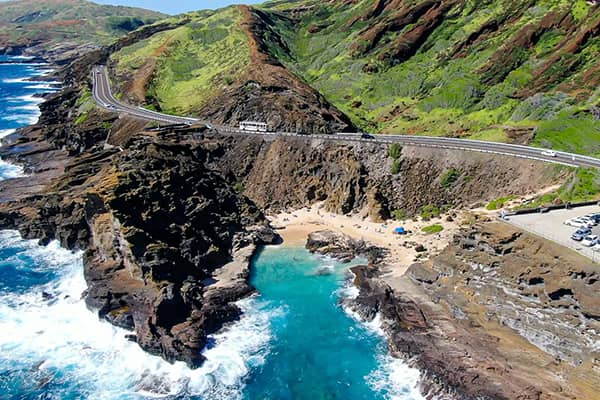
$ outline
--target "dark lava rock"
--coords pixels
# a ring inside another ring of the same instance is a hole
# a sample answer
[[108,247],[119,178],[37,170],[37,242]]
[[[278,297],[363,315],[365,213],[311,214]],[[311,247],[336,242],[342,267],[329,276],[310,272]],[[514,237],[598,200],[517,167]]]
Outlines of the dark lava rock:
[[330,256],[343,262],[349,262],[359,256],[366,256],[370,263],[379,263],[386,255],[388,250],[371,245],[363,240],[356,240],[347,235],[336,232],[324,230],[310,233],[305,247],[311,252]]

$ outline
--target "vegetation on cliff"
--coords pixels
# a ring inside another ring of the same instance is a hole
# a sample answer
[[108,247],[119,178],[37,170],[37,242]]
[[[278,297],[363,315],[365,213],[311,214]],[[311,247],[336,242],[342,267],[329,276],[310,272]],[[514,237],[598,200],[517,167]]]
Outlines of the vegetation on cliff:
[[190,22],[173,30],[162,32],[113,54],[114,70],[119,81],[129,81],[129,85],[123,89],[137,101],[145,101],[164,111],[177,114],[186,114],[200,109],[224,86],[230,86],[250,64],[250,51],[247,38],[240,26],[242,15],[238,7],[231,7],[215,12],[208,11],[185,15],[191,18]]

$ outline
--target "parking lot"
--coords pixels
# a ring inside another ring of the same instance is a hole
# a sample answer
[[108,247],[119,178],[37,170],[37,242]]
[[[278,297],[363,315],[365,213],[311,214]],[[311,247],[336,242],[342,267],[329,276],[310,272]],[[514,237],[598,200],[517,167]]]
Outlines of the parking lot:
[[[594,251],[578,242],[571,239],[571,235],[577,230],[577,228],[565,225],[564,220],[582,216],[587,214],[600,213],[600,206],[595,205],[565,210],[557,210],[546,213],[538,213],[512,216],[506,221],[520,228],[570,248],[595,261],[600,261],[600,252]],[[596,235],[600,235],[600,225],[592,227],[592,233]]]

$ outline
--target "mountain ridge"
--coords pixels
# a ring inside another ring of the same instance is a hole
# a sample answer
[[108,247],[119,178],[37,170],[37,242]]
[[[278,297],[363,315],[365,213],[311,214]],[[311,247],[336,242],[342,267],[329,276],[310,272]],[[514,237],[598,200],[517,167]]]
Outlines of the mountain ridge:
[[[45,55],[53,60],[60,59],[71,60],[85,52],[111,43],[121,36],[142,26],[163,19],[167,15],[157,12],[133,7],[102,5],[85,0],[13,0],[0,3],[0,53],[19,54],[24,51],[31,55],[41,56]],[[65,55],[60,53],[70,53]]]

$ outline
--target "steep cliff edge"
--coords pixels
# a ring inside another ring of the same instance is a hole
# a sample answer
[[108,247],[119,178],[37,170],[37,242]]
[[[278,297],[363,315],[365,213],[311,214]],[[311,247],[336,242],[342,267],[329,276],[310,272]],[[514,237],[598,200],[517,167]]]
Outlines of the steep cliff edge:
[[217,330],[225,322],[236,318],[241,311],[232,303],[253,291],[246,281],[249,259],[256,245],[274,242],[275,236],[267,226],[263,215],[250,201],[236,192],[217,172],[207,169],[202,162],[205,157],[202,149],[136,137],[125,151],[113,150],[84,155],[68,162],[64,175],[54,180],[44,195],[38,195],[1,206],[0,225],[4,228],[17,228],[26,238],[41,238],[45,243],[57,237],[65,247],[85,250],[84,264],[87,283],[86,302],[104,318],[117,325],[135,331],[135,340],[146,350],[172,361],[183,360],[191,366],[200,366],[207,335]]
[[316,140],[294,139],[265,140],[253,138],[229,138],[216,150],[213,165],[245,189],[244,193],[261,208],[276,211],[307,206],[322,200],[329,211],[344,214],[359,211],[377,220],[388,219],[398,210],[407,216],[417,214],[426,206],[434,205],[439,208],[469,206],[512,194],[521,194],[535,192],[557,181],[556,172],[551,166],[525,160],[467,152],[405,147],[399,153],[391,156],[389,146],[373,144],[345,145]]

